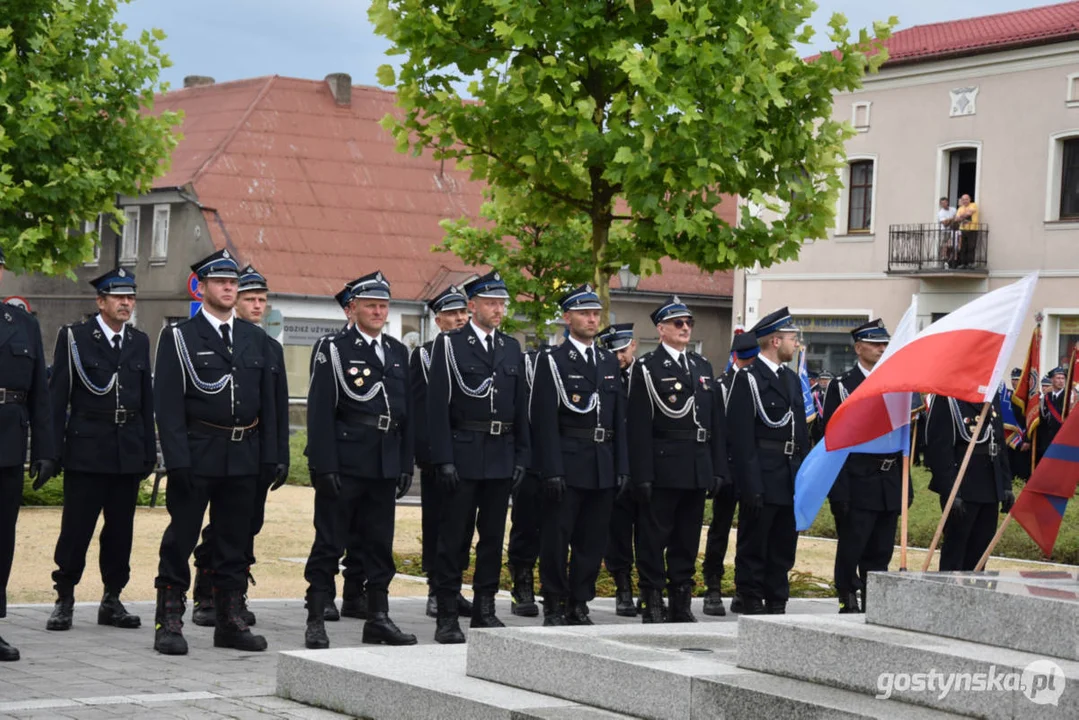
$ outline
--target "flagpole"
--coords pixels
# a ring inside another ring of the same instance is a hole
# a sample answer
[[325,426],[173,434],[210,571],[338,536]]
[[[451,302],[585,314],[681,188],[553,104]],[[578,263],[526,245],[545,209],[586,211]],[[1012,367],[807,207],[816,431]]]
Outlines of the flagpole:
[[1036,452],[1037,432],[1038,428],[1036,425],[1032,432],[1030,443],[1031,474],[1032,476],[1036,465]]
[[901,497],[901,525],[900,548],[900,571],[907,571],[908,529],[909,480],[910,472],[910,455],[903,456],[903,463]]
[[977,440],[980,436],[982,428],[993,401],[988,401],[984,403],[975,428],[972,434],[957,476],[954,482],[948,499],[942,511],[942,515],[923,564],[922,572],[928,571],[943,532],[944,526],[948,518],[973,453]]
[[1001,539],[1005,531],[1012,519],[1012,515],[1010,510],[1001,524],[975,568],[975,572],[979,572],[984,569],[994,549]]

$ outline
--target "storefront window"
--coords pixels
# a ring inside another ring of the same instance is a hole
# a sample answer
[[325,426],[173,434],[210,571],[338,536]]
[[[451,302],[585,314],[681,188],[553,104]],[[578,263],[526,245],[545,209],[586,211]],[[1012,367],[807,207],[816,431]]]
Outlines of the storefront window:
[[344,327],[344,318],[337,320],[293,318],[285,318],[283,324],[283,345],[289,392],[290,397],[306,397],[309,383],[309,369],[312,349],[318,339],[325,335],[339,332]]
[[1069,317],[1060,317],[1059,322],[1058,351],[1058,364],[1062,366],[1066,366],[1070,359],[1072,351],[1079,343],[1079,316],[1071,316]]
[[816,372],[827,371],[837,374],[843,372],[852,367],[856,360],[850,333],[853,329],[867,322],[867,316],[794,316],[794,323],[802,330],[802,341],[806,348],[807,355],[806,360],[807,370]]

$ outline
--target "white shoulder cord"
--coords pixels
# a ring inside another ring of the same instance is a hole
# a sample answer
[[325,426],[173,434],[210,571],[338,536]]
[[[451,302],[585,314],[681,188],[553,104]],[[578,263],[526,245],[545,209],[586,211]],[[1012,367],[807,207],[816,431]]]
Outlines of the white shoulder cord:
[[[104,387],[100,387],[94,384],[89,378],[81,362],[81,358],[73,334],[72,329],[68,326],[67,331],[69,350],[69,373],[72,367],[84,385],[87,390],[91,393],[98,396],[104,396],[113,390],[117,386],[118,370],[113,374],[108,384]],[[70,382],[69,384],[69,394],[70,392]]]
[[[971,441],[971,435],[961,417],[956,399],[948,397],[949,406],[953,420],[954,427],[958,430],[959,437],[968,443]],[[982,437],[974,442],[981,445],[991,439],[993,429],[991,423],[986,425],[982,429]]]
[[424,382],[426,385],[429,381],[429,372],[431,364],[431,357],[422,345],[417,348],[419,353],[421,362],[421,370],[423,374]]
[[652,403],[654,417],[654,410],[657,406],[664,415],[672,419],[680,419],[691,413],[693,423],[697,429],[703,429],[697,417],[697,407],[695,401],[695,393],[691,395],[683,407],[677,410],[669,409],[663,402],[656,390],[648,366],[642,363],[641,367],[643,379]]
[[445,334],[444,339],[444,346],[446,351],[447,365],[452,371],[454,377],[459,387],[467,396],[478,399],[482,399],[491,395],[491,391],[493,384],[493,376],[485,379],[477,388],[471,388],[465,384],[456,362],[455,356],[449,336]]
[[721,392],[722,399],[724,410],[726,411],[729,401],[729,392],[725,385],[718,378],[714,381],[719,384]]
[[362,403],[368,402],[381,392],[384,398],[387,415],[390,415],[390,404],[383,380],[374,384],[369,391],[364,394],[358,394],[351,390],[345,377],[336,343],[330,341],[329,346],[331,358],[331,364],[339,387],[348,397],[357,402]]
[[559,401],[568,409],[575,413],[583,415],[591,413],[594,409],[597,413],[597,421],[599,420],[600,404],[600,399],[598,390],[593,392],[588,399],[586,406],[583,408],[578,407],[570,402],[565,390],[560,373],[558,371],[557,366],[551,354],[547,354],[548,362],[554,384],[556,388]]
[[841,380],[837,378],[835,381],[836,382],[840,398],[840,403],[844,402],[849,396],[849,393],[843,384]]
[[785,427],[793,421],[793,411],[789,408],[779,421],[773,421],[766,413],[761,400],[756,380],[752,373],[746,371],[745,375],[749,384],[757,415],[766,426],[773,429],[777,429]]

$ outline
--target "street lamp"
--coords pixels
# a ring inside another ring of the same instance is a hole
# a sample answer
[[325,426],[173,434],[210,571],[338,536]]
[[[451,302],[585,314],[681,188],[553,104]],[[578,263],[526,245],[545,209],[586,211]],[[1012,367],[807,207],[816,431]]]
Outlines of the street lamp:
[[622,266],[617,273],[622,289],[629,291],[633,291],[637,289],[638,284],[640,280],[640,275],[634,273],[630,270],[630,266],[627,264]]

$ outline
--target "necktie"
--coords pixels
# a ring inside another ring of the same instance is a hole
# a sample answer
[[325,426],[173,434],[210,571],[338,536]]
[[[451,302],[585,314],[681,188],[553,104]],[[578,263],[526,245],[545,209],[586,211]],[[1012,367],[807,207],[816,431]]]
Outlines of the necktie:
[[685,353],[684,352],[679,355],[679,364],[683,372],[688,375],[689,371]]
[[227,323],[222,323],[220,326],[221,335],[225,345],[229,353],[232,353],[232,348],[230,328]]
[[112,342],[115,352],[119,355],[121,348],[121,337],[118,333],[112,336]]
[[385,358],[384,351],[380,342],[376,339],[371,341],[372,346],[378,358],[381,363],[385,364]]
[[586,355],[586,363],[590,368],[594,367],[594,362],[593,349],[590,345],[586,350],[585,357]]
[[485,340],[486,348],[489,354],[493,355],[493,340],[492,335],[488,334]]

